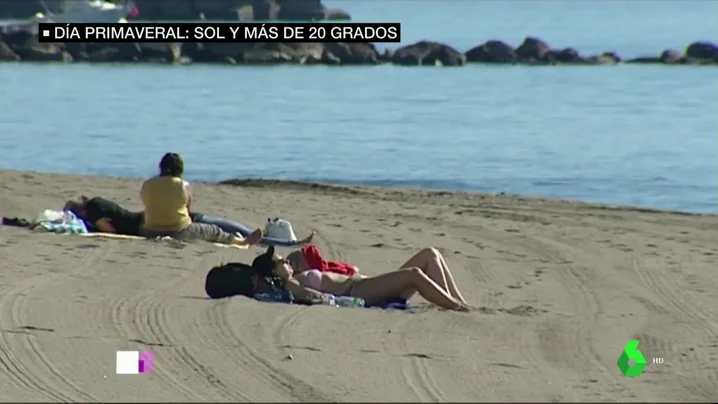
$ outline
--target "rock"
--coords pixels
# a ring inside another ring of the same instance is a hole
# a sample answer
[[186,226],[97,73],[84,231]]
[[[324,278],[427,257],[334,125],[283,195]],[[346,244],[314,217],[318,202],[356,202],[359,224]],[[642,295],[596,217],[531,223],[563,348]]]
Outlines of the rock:
[[321,0],[281,0],[277,1],[278,7],[279,5],[277,19],[290,21],[291,20],[307,21],[322,20],[325,16],[325,7],[322,5]]
[[182,45],[182,55],[189,58],[195,62],[204,63],[229,63],[233,64],[238,60],[243,60],[245,52],[253,48],[253,44],[247,43],[186,43]]
[[370,43],[328,43],[324,45],[327,53],[329,54],[324,56],[330,60],[331,60],[331,56],[336,57],[340,64],[349,65],[357,65],[376,64],[380,63],[380,57],[378,52],[374,45]]
[[[131,20],[134,19],[148,21],[188,21],[197,20],[199,16],[199,11],[195,6],[195,1],[191,0],[174,0],[170,1],[164,0],[134,0],[134,4],[139,10],[139,17],[135,18],[127,18]],[[214,1],[210,0],[205,0],[207,6]],[[222,17],[229,18],[229,13]],[[236,13],[234,18],[237,18]]]
[[[275,20],[279,19],[280,7],[277,1],[269,0],[265,1],[259,0],[253,0],[252,4],[254,15],[255,20]],[[289,13],[285,13],[285,15]]]
[[274,50],[283,53],[290,57],[289,61],[295,63],[302,63],[302,61],[308,59],[321,61],[324,60],[325,52],[325,44],[321,43],[269,43],[265,44],[262,44],[261,49]]
[[37,42],[38,26],[37,24],[19,24],[15,25],[7,26],[0,28],[0,39],[12,48],[14,45],[18,45],[29,42]]
[[550,50],[544,54],[541,60],[549,63],[572,64],[585,64],[586,60],[582,58],[577,50],[573,48],[565,48],[560,50]]
[[667,64],[671,64],[680,63],[684,56],[680,54],[680,52],[673,50],[664,50],[658,58],[660,62]]
[[324,19],[331,21],[348,21],[352,19],[349,13],[341,9],[328,9],[324,11]]
[[623,59],[615,52],[605,52],[598,56],[598,57],[603,59],[608,62],[614,64],[620,63]]
[[289,55],[279,50],[265,49],[258,48],[260,49],[253,49],[248,51],[243,54],[242,62],[246,64],[278,64],[289,63],[294,59]]
[[[134,5],[140,9],[140,15],[136,19],[148,21],[193,21],[199,19],[200,14],[204,14],[207,20],[313,20],[334,19],[349,19],[348,12],[341,10],[328,10],[322,5],[321,0],[133,0]],[[46,6],[52,14],[62,12],[66,0],[0,0],[3,4],[0,8],[0,19],[29,19],[39,12],[46,12]]]
[[24,61],[39,62],[53,61],[58,62],[72,62],[73,58],[69,53],[64,50],[61,45],[40,43],[30,44],[31,45],[16,48],[12,50]]
[[38,62],[47,61],[70,62],[73,60],[72,56],[66,51],[63,44],[39,43],[37,38],[38,28],[38,24],[25,24],[21,25],[3,27],[0,31],[0,39],[7,47],[13,53],[23,61],[31,61]]
[[625,61],[625,63],[630,64],[692,64],[685,56],[680,54],[680,52],[673,50],[664,50],[659,56],[653,57],[641,57],[635,58]]
[[185,56],[181,56],[175,60],[175,64],[182,65],[188,65],[193,63],[193,61],[189,58]]
[[517,56],[515,50],[509,45],[501,41],[495,40],[490,40],[483,44],[475,47],[466,52],[465,54],[467,62],[474,63],[487,63],[512,64],[517,62]]
[[252,21],[255,19],[254,16],[254,10],[252,6],[250,5],[246,5],[237,8],[237,14],[239,21]]
[[0,13],[0,19],[19,20],[27,19],[33,17],[39,12],[45,13],[47,9],[52,12],[58,12],[62,10],[63,4],[66,2],[63,0],[1,0]]
[[621,62],[621,58],[617,54],[613,52],[605,52],[600,55],[595,55],[589,57],[585,59],[586,64],[595,65],[614,65]]
[[325,49],[322,53],[320,57],[315,57],[317,56],[311,54],[307,55],[301,56],[298,63],[304,65],[341,65],[341,60],[337,57],[329,52]]
[[237,20],[243,21],[277,19],[280,9],[279,0],[157,0],[135,0],[134,2],[140,11],[139,19],[149,21],[191,21],[203,19],[210,20],[222,20],[226,21]]
[[390,63],[392,60],[394,53],[394,49],[391,49],[387,48],[380,54],[379,59],[379,61],[383,63]]
[[535,37],[527,37],[519,47],[515,51],[520,62],[538,62],[543,60],[545,55],[552,50],[545,41]]
[[634,58],[626,60],[625,63],[628,64],[658,64],[662,63],[661,59],[658,57],[637,57],[639,58]]
[[3,42],[0,42],[0,62],[7,62],[20,61],[21,59],[8,45]]
[[691,57],[687,56],[684,55],[678,62],[678,64],[685,65],[715,65],[716,62],[711,59],[707,59]]
[[[192,6],[197,14],[203,20],[231,20],[240,18],[240,10],[245,13],[246,13],[251,9],[253,19],[257,19],[254,15],[255,13],[253,5],[254,1],[239,1],[234,4],[228,4],[227,0],[209,0],[203,1],[191,0]],[[152,2],[156,0],[142,0],[145,1]],[[142,15],[142,9],[140,6],[140,12]]]
[[325,45],[321,43],[190,43],[182,45],[182,55],[195,62],[222,63],[271,64],[297,63],[302,64],[314,64],[326,61],[331,64],[335,63],[329,55],[325,55]]
[[139,48],[136,44],[131,44],[120,43],[116,44],[102,44],[103,46],[90,47],[86,48],[87,50],[80,54],[83,58],[82,61],[97,63],[110,63],[133,62],[139,61],[141,58],[141,52]]
[[694,42],[687,47],[685,51],[685,56],[689,58],[708,60],[718,63],[718,45],[713,43],[705,42]]
[[149,43],[67,43],[66,48],[76,61],[81,61],[97,63],[145,62],[154,63],[175,63],[182,57],[181,52],[181,44]]
[[413,65],[423,65],[460,66],[466,64],[466,56],[449,46],[444,44],[428,41],[421,41],[414,44],[402,47],[394,51],[391,61],[395,64],[408,66]]
[[151,61],[155,63],[174,63],[181,58],[182,43],[143,43],[137,45],[140,55],[140,60],[145,61]]

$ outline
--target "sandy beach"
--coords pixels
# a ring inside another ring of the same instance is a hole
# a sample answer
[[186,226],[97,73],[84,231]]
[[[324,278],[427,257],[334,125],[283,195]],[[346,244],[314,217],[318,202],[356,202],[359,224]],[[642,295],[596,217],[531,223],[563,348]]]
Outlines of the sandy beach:
[[[197,210],[261,226],[269,216],[290,219],[298,235],[316,230],[316,244],[326,257],[354,262],[366,275],[394,270],[416,251],[431,245],[443,252],[465,298],[481,309],[470,313],[442,312],[416,296],[409,311],[298,306],[258,302],[240,297],[215,301],[205,299],[204,276],[212,266],[229,261],[249,261],[265,249],[234,250],[197,242],[180,248],[147,240],[117,240],[42,233],[0,225],[0,401],[98,402],[179,401],[210,402],[283,401],[402,401],[406,402],[467,401],[718,401],[718,216],[704,216],[513,196],[354,187],[313,186],[274,181],[249,181],[242,186],[194,184]],[[0,171],[0,214],[30,218],[45,209],[61,209],[64,200],[77,195],[102,196],[138,210],[140,180]],[[119,350],[153,351],[156,371],[139,375],[115,375],[115,353]],[[635,338],[649,363],[640,377],[623,377],[616,364],[625,344]]]

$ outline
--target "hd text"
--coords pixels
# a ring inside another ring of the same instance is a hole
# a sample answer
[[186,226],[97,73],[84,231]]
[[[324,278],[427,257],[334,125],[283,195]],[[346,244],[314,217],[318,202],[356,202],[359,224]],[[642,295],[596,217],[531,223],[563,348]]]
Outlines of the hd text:
[[401,23],[331,23],[326,23],[68,23],[39,23],[39,42],[91,42],[98,43],[107,42],[156,43],[209,42],[245,43],[258,42],[401,42]]

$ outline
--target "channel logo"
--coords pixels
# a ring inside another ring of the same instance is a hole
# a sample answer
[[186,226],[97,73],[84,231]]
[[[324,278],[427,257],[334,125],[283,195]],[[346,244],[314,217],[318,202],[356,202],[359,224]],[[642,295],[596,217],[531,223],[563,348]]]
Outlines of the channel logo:
[[152,352],[146,351],[116,351],[116,374],[135,374],[152,372],[153,368],[154,356]]
[[[630,340],[625,346],[617,362],[617,365],[622,374],[627,377],[636,377],[641,375],[648,362],[642,352],[637,348],[641,341],[637,340]],[[652,361],[653,364],[663,364],[665,359],[653,356]]]

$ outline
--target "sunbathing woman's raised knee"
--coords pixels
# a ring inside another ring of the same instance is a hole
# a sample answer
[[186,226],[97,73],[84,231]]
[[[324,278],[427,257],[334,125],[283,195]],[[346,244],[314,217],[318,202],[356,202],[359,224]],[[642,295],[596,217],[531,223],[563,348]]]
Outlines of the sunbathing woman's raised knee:
[[420,277],[424,277],[425,275],[421,268],[417,267],[407,267],[409,268],[404,268],[400,269],[400,271],[404,271],[412,277],[412,279],[416,279]]
[[433,247],[427,247],[423,249],[416,255],[429,259],[433,259],[433,258],[441,256],[441,254],[439,250]]

